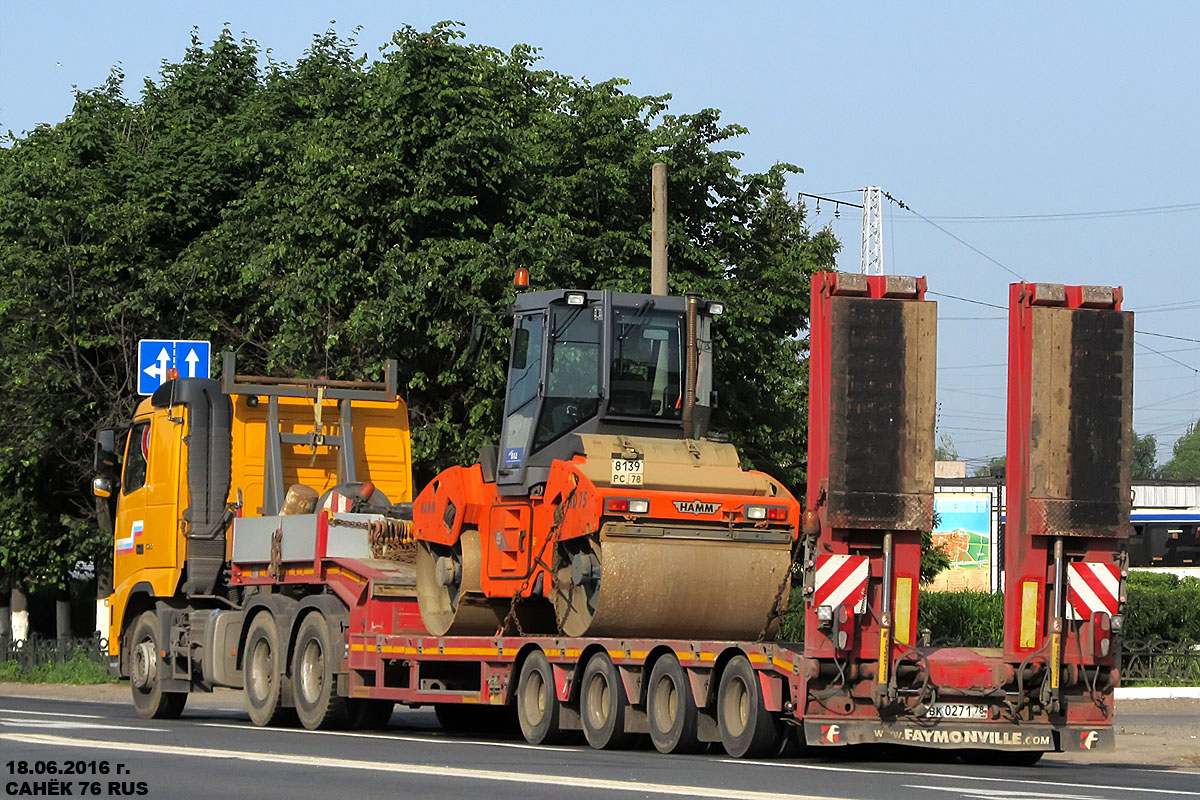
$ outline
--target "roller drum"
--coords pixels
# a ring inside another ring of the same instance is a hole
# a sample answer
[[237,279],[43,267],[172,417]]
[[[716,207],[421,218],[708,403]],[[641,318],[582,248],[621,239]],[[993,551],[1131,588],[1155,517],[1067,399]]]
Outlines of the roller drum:
[[[651,537],[611,535],[607,529],[599,535],[561,543],[556,560],[554,595],[556,614],[563,633],[569,636],[620,636],[697,638],[738,640],[758,637],[790,566],[790,541],[744,541],[706,537],[701,531]],[[786,604],[786,594],[779,602]]]

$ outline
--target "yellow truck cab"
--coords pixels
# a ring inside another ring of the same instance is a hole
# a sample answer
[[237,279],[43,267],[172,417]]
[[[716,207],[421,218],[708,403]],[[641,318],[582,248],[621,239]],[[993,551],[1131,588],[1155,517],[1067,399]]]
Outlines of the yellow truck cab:
[[[384,383],[297,379],[285,380],[236,375],[233,354],[225,354],[222,380],[188,378],[170,380],[138,405],[132,420],[120,427],[102,429],[97,433],[94,492],[113,501],[113,592],[100,606],[107,615],[109,669],[132,680],[135,707],[146,716],[174,716],[182,709],[188,690],[213,688],[202,667],[218,647],[228,652],[204,623],[205,611],[239,609],[243,591],[228,580],[233,537],[227,535],[235,518],[335,510],[388,509],[402,516],[411,500],[411,454],[407,409],[396,393],[396,363],[389,360]],[[224,670],[223,683],[237,683],[239,668],[236,663]]]

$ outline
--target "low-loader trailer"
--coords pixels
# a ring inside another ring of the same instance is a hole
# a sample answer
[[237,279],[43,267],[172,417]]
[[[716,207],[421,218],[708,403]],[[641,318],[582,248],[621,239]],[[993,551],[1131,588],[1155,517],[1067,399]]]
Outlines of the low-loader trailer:
[[[1004,644],[994,649],[932,646],[917,628],[920,534],[932,526],[936,309],[919,278],[822,273],[812,279],[809,481],[802,501],[766,475],[741,469],[735,448],[706,435],[713,393],[713,326],[723,307],[716,301],[598,291],[532,292],[517,296],[503,431],[474,466],[448,469],[412,498],[407,416],[395,390],[395,366],[382,384],[240,376],[228,355],[219,381],[176,378],[142,403],[130,425],[98,434],[96,492],[117,497],[109,650],[113,670],[130,679],[134,705],[145,718],[178,716],[190,691],[240,687],[255,724],[381,727],[397,705],[433,706],[445,726],[483,729],[514,717],[531,743],[565,742],[582,735],[595,748],[624,747],[647,735],[662,753],[692,753],[716,741],[733,757],[775,755],[790,741],[817,747],[882,742],[955,749],[967,757],[1030,764],[1044,752],[1112,747],[1128,525],[1132,323],[1119,289],[1020,283],[1011,292]],[[803,642],[770,641],[791,592],[802,595]]]

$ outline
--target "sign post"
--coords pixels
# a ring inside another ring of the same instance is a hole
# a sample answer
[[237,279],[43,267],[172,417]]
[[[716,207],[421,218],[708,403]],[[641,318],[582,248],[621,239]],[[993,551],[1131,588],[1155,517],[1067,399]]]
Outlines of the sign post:
[[137,388],[140,395],[150,395],[166,381],[170,370],[175,369],[179,377],[198,378],[210,378],[210,345],[209,341],[191,340],[143,340],[138,341],[138,359],[137,366],[138,384]]

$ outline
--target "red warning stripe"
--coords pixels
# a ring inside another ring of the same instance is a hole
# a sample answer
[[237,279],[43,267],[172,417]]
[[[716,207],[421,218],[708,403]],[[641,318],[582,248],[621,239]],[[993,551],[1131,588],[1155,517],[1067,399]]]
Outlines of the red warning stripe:
[[869,576],[869,559],[865,556],[830,554],[816,556],[816,577],[813,601],[814,606],[831,605],[850,605],[859,613],[865,612],[865,601],[866,589]]
[[1119,569],[1116,565],[1096,562],[1074,562],[1068,565],[1067,580],[1068,617],[1072,619],[1091,619],[1095,613],[1105,613],[1111,615],[1118,613],[1120,589]]

